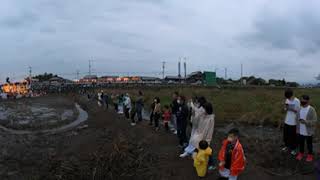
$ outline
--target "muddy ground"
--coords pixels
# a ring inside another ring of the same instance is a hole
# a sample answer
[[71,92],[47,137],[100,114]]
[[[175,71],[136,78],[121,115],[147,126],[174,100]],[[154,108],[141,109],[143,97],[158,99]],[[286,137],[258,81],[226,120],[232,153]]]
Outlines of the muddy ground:
[[[70,180],[74,179],[83,180],[123,179],[156,180],[198,179],[194,170],[191,158],[181,159],[177,157],[181,151],[177,145],[178,141],[174,135],[163,130],[157,132],[145,121],[132,128],[128,121],[111,110],[107,110],[98,107],[95,101],[89,101],[82,97],[68,100],[78,102],[89,114],[89,119],[84,123],[89,126],[85,128],[76,128],[67,132],[54,135],[37,134],[23,135],[14,135],[4,132],[0,132],[0,180],[19,180],[56,180],[63,179]],[[279,180],[311,180],[316,179],[313,163],[296,162],[292,156],[280,153],[281,138],[279,130],[271,128],[255,127],[236,124],[217,124],[213,141],[213,150],[216,155],[226,131],[235,126],[241,128],[242,134],[241,141],[244,147],[248,163],[245,171],[238,179],[243,180],[268,180],[272,179]],[[207,179],[218,179],[218,174],[216,170],[207,175]]]

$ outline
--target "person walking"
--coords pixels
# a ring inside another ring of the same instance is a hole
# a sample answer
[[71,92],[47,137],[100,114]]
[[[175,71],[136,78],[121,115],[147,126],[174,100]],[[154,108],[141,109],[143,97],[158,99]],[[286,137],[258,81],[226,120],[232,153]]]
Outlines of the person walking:
[[286,151],[290,150],[291,154],[295,156],[296,155],[297,139],[296,141],[297,133],[296,134],[297,127],[298,113],[300,109],[300,100],[294,96],[294,94],[292,90],[288,88],[285,92],[285,98],[286,98],[285,102],[285,106],[284,111],[285,109],[286,115],[284,125],[283,135],[283,139],[285,146],[282,150],[282,151]]
[[296,159],[300,161],[304,158],[304,153],[305,143],[307,144],[308,152],[306,160],[307,162],[311,162],[314,160],[313,151],[313,136],[315,132],[315,127],[317,120],[317,114],[315,108],[310,105],[310,97],[307,95],[303,95],[301,98],[301,104],[302,106],[298,114],[299,114],[299,121],[297,125],[297,130],[299,137],[299,153],[296,158]]

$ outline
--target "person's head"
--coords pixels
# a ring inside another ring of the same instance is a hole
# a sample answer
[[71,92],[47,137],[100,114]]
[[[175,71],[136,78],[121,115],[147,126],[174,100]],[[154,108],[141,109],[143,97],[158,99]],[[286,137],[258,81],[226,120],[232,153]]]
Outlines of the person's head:
[[202,140],[202,141],[199,142],[199,149],[204,150],[206,150],[209,146],[207,141]]
[[126,93],[126,96],[129,97],[129,93]]
[[176,99],[178,98],[179,94],[177,91],[173,93],[173,98]]
[[203,97],[199,97],[198,100],[198,102],[201,107],[203,107],[206,102],[207,102],[206,98],[202,96]]
[[169,110],[169,106],[167,105],[165,105],[164,108],[164,110]]
[[185,97],[183,96],[178,96],[177,102],[179,103],[177,104],[184,104],[185,102]]
[[143,96],[143,95],[142,91],[140,91],[138,92],[139,96]]
[[286,89],[284,94],[285,98],[290,99],[292,98],[294,94],[292,89]]
[[301,106],[305,107],[309,105],[310,101],[310,97],[307,95],[302,95],[300,99],[301,105]]
[[238,140],[240,133],[238,129],[236,128],[231,129],[228,133],[228,138],[227,138],[229,142],[234,143]]
[[194,103],[198,103],[198,99],[200,99],[196,96],[194,96],[193,98],[192,96],[192,100]]
[[213,113],[213,107],[211,103],[208,102],[204,104],[203,107],[208,115],[212,115]]
[[160,103],[160,98],[159,97],[155,97],[154,99],[154,103]]

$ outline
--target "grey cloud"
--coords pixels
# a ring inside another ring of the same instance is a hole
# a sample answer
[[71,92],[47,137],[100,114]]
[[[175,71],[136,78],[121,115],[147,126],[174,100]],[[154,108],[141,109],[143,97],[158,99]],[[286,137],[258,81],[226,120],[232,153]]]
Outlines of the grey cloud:
[[281,49],[285,50],[289,49],[298,51],[300,55],[307,55],[318,51],[320,47],[320,36],[318,35],[320,30],[320,16],[312,11],[310,13],[310,9],[306,9],[301,12],[285,15],[276,15],[268,13],[260,13],[254,21],[254,26],[255,30],[252,32],[241,36],[240,40],[250,46],[259,46],[261,45],[267,48]]
[[[267,0],[256,1],[244,0],[238,4],[225,1],[204,0],[200,1],[170,0],[110,0],[106,1],[88,0],[67,1],[63,0],[45,0],[41,1],[35,0],[22,1],[18,0],[3,0],[0,9],[0,48],[1,59],[0,63],[1,81],[3,74],[25,75],[29,65],[34,67],[34,73],[49,71],[65,74],[79,70],[84,73],[88,71],[88,59],[95,60],[93,65],[96,72],[161,72],[161,61],[167,61],[167,74],[176,74],[178,57],[184,56],[188,58],[188,71],[201,70],[213,70],[218,66],[220,74],[226,66],[232,78],[239,78],[240,72],[240,64],[244,63],[247,74],[273,78],[282,77],[284,72],[288,72],[288,78],[292,80],[305,81],[312,78],[319,73],[316,65],[320,55],[319,48],[320,36],[316,35],[320,31],[318,10],[309,6],[320,7],[313,5],[292,5],[291,1],[272,2]],[[308,72],[302,73],[293,73],[301,70],[301,66],[308,67]],[[273,13],[276,9],[285,10],[281,13]],[[292,13],[290,8],[295,8],[299,10]],[[264,4],[268,4],[267,10]]]
[[4,19],[1,22],[0,20],[0,24],[2,27],[13,28],[11,29],[20,28],[26,27],[26,28],[31,26],[39,20],[39,19],[40,18],[33,13],[29,12],[22,12],[21,14],[13,15]]

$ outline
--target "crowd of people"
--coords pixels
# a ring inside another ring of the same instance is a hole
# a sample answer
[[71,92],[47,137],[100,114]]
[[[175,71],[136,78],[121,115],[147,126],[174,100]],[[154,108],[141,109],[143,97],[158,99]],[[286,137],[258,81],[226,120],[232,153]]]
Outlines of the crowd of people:
[[[176,135],[178,144],[182,151],[179,157],[184,158],[189,156],[194,159],[194,166],[199,177],[206,177],[207,171],[211,171],[216,169],[215,159],[212,153],[212,148],[210,147],[214,130],[214,125],[215,117],[212,104],[207,101],[205,97],[195,97],[189,100],[188,100],[177,92],[173,93],[172,103],[163,105],[159,97],[154,97],[150,107],[149,125],[157,132],[162,128],[169,133]],[[233,128],[228,134],[227,139],[224,140],[218,157],[219,163],[219,171],[221,176],[231,180],[237,179],[238,175],[245,169],[245,158],[243,149],[239,139],[239,130]],[[134,126],[148,118],[143,118],[143,111],[145,104],[143,93],[139,91],[136,97],[132,98],[129,93],[123,94],[114,94],[108,95],[101,91],[97,94],[98,106],[109,108],[109,103],[112,103],[116,112],[120,114],[124,114],[125,118],[131,121],[131,125]],[[189,126],[191,129],[191,134],[187,136],[187,130]]]
[[[217,158],[220,163],[215,163],[215,159],[212,154],[213,151],[210,145],[212,141],[215,123],[215,117],[212,104],[207,101],[205,97],[195,97],[189,100],[175,91],[172,97],[172,103],[163,105],[159,97],[154,97],[153,101],[150,106],[150,117],[149,125],[158,132],[162,126],[164,130],[177,136],[178,144],[182,151],[179,158],[192,157],[194,160],[194,166],[199,177],[205,177],[208,171],[213,171],[218,165],[220,176],[230,180],[235,180],[244,171],[246,162],[244,151],[239,139],[239,130],[235,128],[229,131],[227,137],[223,142]],[[313,137],[317,120],[317,114],[314,107],[310,106],[310,96],[304,95],[299,98],[295,97],[292,89],[287,89],[284,94],[285,98],[284,106],[284,110],[286,114],[284,122],[283,135],[284,146],[281,150],[289,152],[300,162],[305,156],[305,144],[307,144],[308,153],[306,155],[306,162],[313,162],[314,158],[313,153]],[[102,91],[98,93],[98,105],[108,108],[110,102],[114,105],[114,109],[120,114],[124,114],[125,118],[131,121],[131,125],[134,126],[143,121],[143,111],[145,104],[143,93],[139,91],[137,97],[133,101],[128,93],[119,95],[112,94],[109,96]],[[187,133],[187,127],[191,127],[191,134]]]

